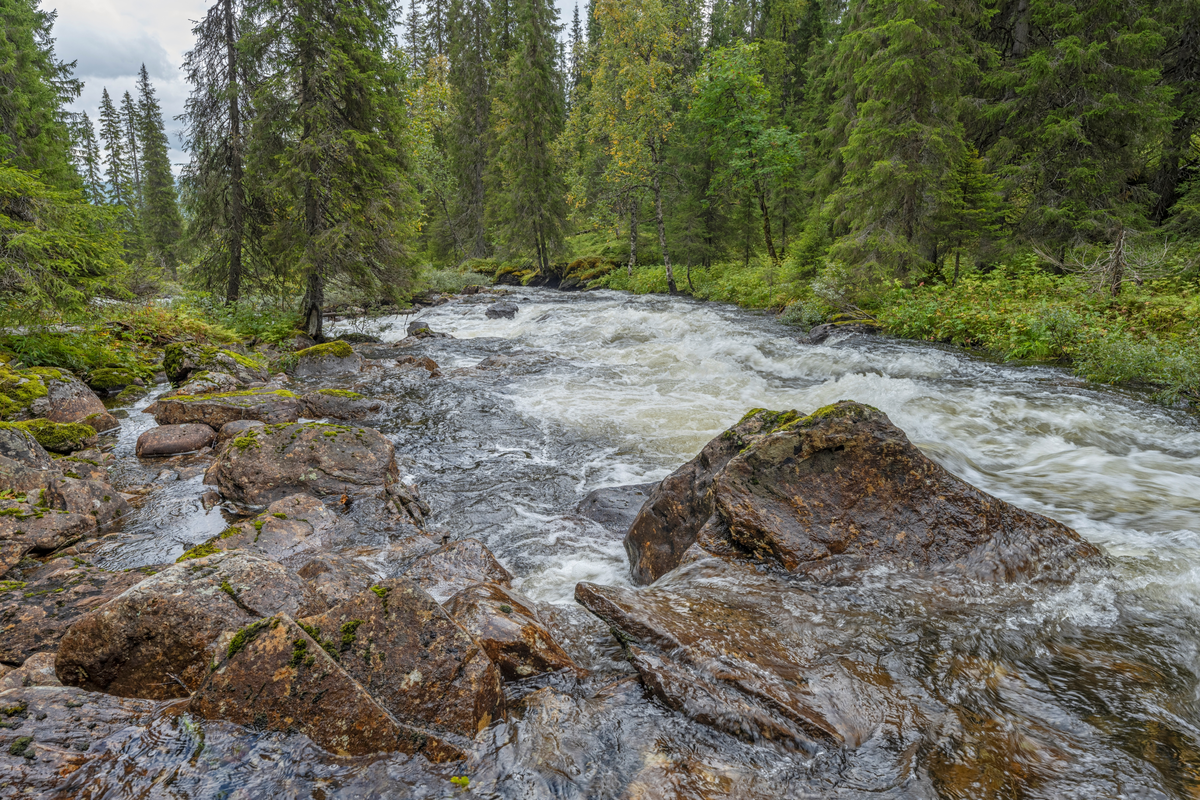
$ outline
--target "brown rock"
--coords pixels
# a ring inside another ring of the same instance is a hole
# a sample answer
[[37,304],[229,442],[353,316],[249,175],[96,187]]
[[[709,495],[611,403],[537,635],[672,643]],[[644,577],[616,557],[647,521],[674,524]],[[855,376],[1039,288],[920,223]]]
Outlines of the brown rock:
[[43,652],[32,655],[18,668],[0,678],[0,692],[30,686],[62,686],[55,673],[55,657],[53,653]]
[[52,479],[47,485],[43,497],[50,509],[89,516],[100,529],[106,529],[128,514],[131,508],[125,498],[108,483],[100,481],[65,478]]
[[303,399],[306,407],[306,416],[312,418],[327,418],[343,420],[361,419],[384,408],[382,401],[365,397],[355,392],[344,390],[324,389],[304,395]]
[[0,581],[0,661],[18,665],[36,653],[56,650],[67,629],[78,617],[99,607],[146,577],[141,571],[113,572],[100,569],[81,559],[62,557],[37,566],[29,575],[22,575],[20,580]]
[[576,668],[574,662],[545,628],[529,600],[510,589],[495,583],[480,583],[460,591],[445,604],[447,612],[484,650],[506,680],[520,680],[536,674]]
[[658,484],[648,483],[626,486],[606,487],[592,491],[576,506],[576,513],[599,524],[608,530],[624,535],[629,531],[638,514]]
[[[48,393],[46,397],[34,402],[35,416],[41,416],[54,422],[65,423],[79,422],[89,425],[98,432],[102,432],[118,428],[120,424],[107,410],[96,394],[85,384],[66,371],[59,370],[59,378],[46,378],[45,383]],[[39,405],[45,403],[44,411],[37,413]]]
[[884,563],[915,571],[951,570],[987,580],[1007,581],[1037,577],[1062,580],[1070,577],[1081,560],[1099,558],[1099,551],[1061,523],[1015,507],[972,487],[923,455],[881,411],[857,403],[842,402],[787,425],[756,442],[728,462],[711,486],[717,513],[727,526],[733,543],[749,553],[773,559],[791,572],[869,567]]
[[105,740],[133,727],[148,725],[159,706],[154,702],[121,698],[59,686],[30,686],[0,692],[0,797],[44,797],[62,795],[64,780],[105,749]]
[[363,357],[352,350],[351,346],[345,342],[335,341],[299,351],[296,355],[295,376],[303,378],[360,372],[363,366]]
[[51,478],[59,474],[55,461],[49,454],[27,431],[17,428],[0,425],[0,486],[17,493],[30,492],[44,487]]
[[253,519],[238,523],[186,553],[184,558],[211,554],[217,551],[242,550],[276,561],[281,561],[300,554],[333,546],[331,535],[341,521],[321,501],[307,494],[295,494],[272,503],[265,512]]
[[325,606],[306,583],[278,564],[251,554],[231,552],[185,561],[148,578],[99,608],[74,621],[61,641],[57,665],[58,674],[63,683],[123,696],[162,699],[187,696],[203,682],[210,666],[226,645],[229,635],[222,635],[259,617],[281,612],[302,616],[320,612]]
[[416,557],[402,573],[405,578],[415,583],[439,601],[443,602],[464,589],[477,583],[492,582],[507,588],[511,586],[512,575],[498,562],[488,548],[477,539],[469,538],[443,546],[434,552]]
[[145,457],[166,456],[197,451],[212,444],[216,438],[216,433],[209,425],[194,423],[176,425],[165,425],[150,429],[141,434],[136,443],[136,456],[140,458]]
[[744,417],[740,422],[704,447],[700,454],[667,477],[652,491],[637,515],[625,538],[625,547],[630,559],[632,577],[637,584],[649,584],[679,565],[685,551],[695,542],[698,532],[713,513],[713,503],[708,491],[716,474],[741,450],[761,437],[762,433],[789,419],[785,414],[756,409]]
[[270,374],[264,363],[258,358],[232,348],[226,349],[189,343],[171,343],[164,348],[163,369],[168,379],[175,385],[180,385],[199,372],[222,373],[233,376],[241,384],[269,381]]
[[399,482],[392,442],[373,429],[316,423],[269,426],[249,431],[245,436],[232,440],[208,472],[204,482],[217,485],[225,498],[244,505],[263,505],[288,495],[306,492],[320,497],[348,495],[376,494]]
[[372,570],[356,559],[347,555],[320,551],[305,551],[283,559],[282,563],[308,582],[321,599],[331,608],[350,599],[370,586],[376,577]]
[[96,519],[89,515],[55,510],[26,503],[0,502],[0,576],[5,574],[28,554],[49,553],[74,543],[97,530]]
[[234,420],[223,425],[218,432],[218,441],[224,443],[231,439],[244,435],[252,428],[261,428],[266,426],[264,422],[257,420]]
[[304,733],[319,745],[341,756],[358,756],[378,752],[421,753],[434,762],[464,758],[466,753],[444,738],[397,720],[289,616],[280,614],[243,628],[231,643],[227,657],[192,697],[187,711],[202,718],[224,720],[261,729]]
[[159,398],[168,398],[176,396],[202,395],[206,394],[235,392],[246,388],[244,383],[234,376],[226,372],[214,371],[202,371],[193,374],[177,388],[164,393]]
[[201,423],[218,430],[229,422],[237,420],[257,420],[267,424],[296,422],[304,412],[304,404],[299,396],[287,390],[253,389],[239,392],[168,398],[161,398],[152,406],[154,419],[161,425],[176,425],[188,423]]
[[407,355],[396,358],[396,365],[404,368],[415,369],[423,369],[428,372],[430,377],[441,377],[441,373],[438,364],[432,359],[428,357],[420,357],[411,355]]
[[322,615],[300,620],[312,636],[335,654],[342,667],[399,720],[471,738],[504,714],[505,700],[498,671],[481,648],[455,624],[437,602],[416,585],[404,579],[391,579],[375,585]]

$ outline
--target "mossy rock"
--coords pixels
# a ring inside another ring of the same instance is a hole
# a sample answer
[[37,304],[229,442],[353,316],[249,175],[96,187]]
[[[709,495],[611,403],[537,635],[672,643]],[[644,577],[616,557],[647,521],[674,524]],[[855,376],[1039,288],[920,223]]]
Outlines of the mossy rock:
[[139,377],[135,370],[127,368],[102,368],[91,371],[86,382],[88,386],[94,390],[107,392],[125,387],[136,383]]
[[186,381],[195,373],[203,371],[212,371],[233,374],[240,382],[264,381],[269,378],[269,371],[264,361],[231,349],[224,349],[213,346],[202,346],[186,343],[173,343],[164,348],[163,363],[163,370],[173,384],[178,385]]
[[23,370],[14,370],[5,365],[0,365],[0,419],[12,419],[28,412],[34,401],[48,395],[48,389],[44,381],[49,371],[55,373],[54,378],[58,375],[56,370],[27,369]]
[[327,396],[343,398],[351,400],[361,400],[364,396],[354,391],[337,389],[321,389],[316,393]]
[[321,344],[299,351],[295,354],[297,358],[321,358],[325,357],[348,358],[353,356],[354,352],[350,344],[345,341],[339,340]]
[[4,427],[23,431],[29,434],[47,451],[63,454],[67,454],[80,450],[85,449],[96,441],[97,432],[92,426],[79,423],[58,423],[43,419],[34,419],[26,421],[11,423],[0,423]]

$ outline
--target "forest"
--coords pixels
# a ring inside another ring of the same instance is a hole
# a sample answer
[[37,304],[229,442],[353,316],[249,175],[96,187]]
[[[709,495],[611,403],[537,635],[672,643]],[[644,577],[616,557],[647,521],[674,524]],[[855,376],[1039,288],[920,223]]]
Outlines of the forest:
[[302,332],[321,342],[328,309],[395,310],[427,295],[490,282],[668,292],[774,310],[797,327],[854,322],[897,335],[964,345],[1001,358],[1064,363],[1086,378],[1148,390],[1168,405],[1200,403],[1200,4],[1197,0],[638,0],[590,0],[563,20],[549,0],[341,0],[215,0],[194,28],[195,42],[181,67],[192,90],[182,120],[187,163],[171,165],[163,114],[145,67],[134,87],[106,87],[95,117],[70,110],[82,87],[54,48],[55,11],[32,0],[5,0],[0,45],[0,349],[23,362],[90,371],[120,357],[85,336],[107,314],[147,326],[204,327],[268,341]]

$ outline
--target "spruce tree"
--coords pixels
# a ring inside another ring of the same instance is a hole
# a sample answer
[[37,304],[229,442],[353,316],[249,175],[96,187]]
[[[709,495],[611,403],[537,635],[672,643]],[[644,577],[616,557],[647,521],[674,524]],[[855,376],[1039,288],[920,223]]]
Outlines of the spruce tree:
[[405,173],[410,143],[406,120],[401,65],[386,55],[395,52],[396,7],[390,0],[362,0],[351,5],[332,0],[276,0],[262,8],[251,48],[259,60],[256,68],[260,73],[254,94],[256,142],[273,141],[278,150],[255,156],[254,166],[278,205],[268,254],[279,267],[297,271],[305,289],[301,310],[306,333],[320,341],[323,329],[322,307],[328,282],[338,280],[374,297],[385,296],[398,300],[411,284],[413,269],[408,245],[416,228],[415,195]]
[[489,50],[491,38],[489,10],[486,0],[454,0],[450,6],[449,25],[450,68],[449,78],[453,91],[453,116],[449,142],[450,160],[458,191],[456,202],[456,217],[463,230],[462,240],[468,256],[478,258],[485,257],[489,251],[485,222],[486,200],[485,178],[487,171],[488,149],[488,129],[491,111],[489,72]]
[[104,175],[108,188],[108,199],[114,204],[132,211],[133,191],[126,151],[126,135],[123,119],[113,103],[106,87],[102,91],[100,114],[100,138],[106,154]]
[[94,204],[102,204],[105,200],[105,194],[102,159],[94,127],[88,114],[85,110],[79,116],[74,127],[73,135],[76,167],[83,180],[83,190],[88,200]]
[[142,202],[141,136],[142,125],[139,110],[130,93],[126,91],[123,96],[120,111],[121,121],[124,137],[124,152],[128,160],[132,192],[131,208],[140,209]]
[[200,268],[208,283],[223,283],[225,303],[236,303],[242,294],[244,259],[249,248],[250,212],[245,167],[243,123],[249,109],[247,72],[250,67],[239,45],[245,25],[242,4],[233,0],[218,0],[192,30],[197,43],[185,57],[184,70],[192,91],[185,105],[185,145],[192,157],[182,176],[188,187],[190,218],[188,229],[189,244],[198,252]]
[[404,27],[404,40],[410,61],[414,68],[421,69],[428,57],[427,32],[425,20],[418,0],[410,0],[408,17]]
[[573,94],[581,82],[585,56],[585,50],[586,44],[584,40],[578,3],[574,7],[573,17],[570,34],[569,51],[569,72],[568,95]]
[[449,0],[426,0],[425,27],[426,48],[431,56],[444,56],[448,54],[448,43],[450,4]]
[[497,92],[496,105],[498,164],[502,180],[495,193],[495,216],[504,241],[512,252],[532,252],[539,268],[544,274],[549,272],[552,254],[562,246],[567,212],[565,200],[565,182],[554,155],[553,143],[564,126],[564,114],[561,81],[556,69],[557,51],[557,27],[553,5],[545,0],[515,0],[513,7],[516,20],[513,47]]
[[139,138],[142,150],[143,183],[142,188],[143,230],[146,237],[146,243],[155,259],[174,273],[177,257],[176,248],[182,233],[182,225],[175,185],[169,158],[169,146],[161,110],[144,63],[140,69],[138,81],[138,104]]

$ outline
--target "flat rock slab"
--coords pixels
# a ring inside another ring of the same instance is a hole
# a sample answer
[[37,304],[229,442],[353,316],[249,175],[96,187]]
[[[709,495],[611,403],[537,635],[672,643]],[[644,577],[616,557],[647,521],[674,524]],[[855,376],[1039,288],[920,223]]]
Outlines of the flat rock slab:
[[218,442],[224,443],[231,439],[236,438],[243,435],[252,428],[257,428],[266,427],[264,422],[257,420],[234,420],[223,425],[218,432]]
[[303,396],[307,417],[317,419],[326,418],[344,420],[361,419],[379,411],[383,408],[383,401],[366,397],[353,391],[333,389],[323,389]]
[[257,618],[280,612],[303,616],[324,611],[325,605],[305,582],[279,564],[260,557],[236,551],[185,561],[146,579],[99,608],[77,619],[69,628],[60,645],[57,666],[59,677],[65,684],[122,696],[161,699],[185,697],[198,688],[228,641],[226,634]]
[[483,649],[500,670],[503,678],[510,681],[521,680],[538,674],[576,668],[575,664],[542,623],[531,601],[509,588],[493,583],[480,583],[462,590],[445,603],[446,611]]
[[187,395],[158,399],[152,407],[154,419],[161,425],[178,425],[188,423],[201,423],[216,430],[235,420],[255,420],[268,424],[296,422],[304,412],[304,403],[298,395],[286,390],[264,389],[255,389],[236,392],[199,395]]
[[243,628],[230,645],[227,656],[190,700],[187,711],[204,719],[223,720],[260,729],[303,733],[322,747],[342,756],[357,756],[380,752],[420,753],[434,762],[464,758],[466,753],[440,736],[398,721],[289,616],[280,614]]
[[73,687],[29,686],[0,692],[0,797],[53,796],[60,794],[65,779],[106,747],[105,741],[130,729],[147,725],[159,707],[159,703],[88,692]]
[[654,483],[600,488],[591,492],[577,505],[576,513],[599,524],[606,529],[623,535],[628,532],[642,507],[658,484]]
[[214,443],[217,437],[216,431],[208,425],[199,423],[187,423],[176,425],[165,425],[150,429],[141,434],[136,443],[135,452],[137,457],[169,456],[197,451]]
[[293,570],[312,586],[314,590],[331,608],[350,599],[366,589],[375,582],[376,575],[366,564],[351,555],[315,550],[307,550],[281,560],[283,564]]
[[374,429],[317,423],[269,425],[248,431],[228,444],[206,475],[205,483],[217,485],[224,497],[243,505],[262,506],[292,494],[307,493],[321,497],[383,493],[389,487],[400,482],[392,442]]
[[497,561],[489,549],[477,539],[467,538],[444,546],[432,552],[416,557],[403,572],[403,577],[417,584],[439,602],[443,602],[464,589],[478,583],[491,582],[506,587],[511,586],[512,575]]
[[68,627],[79,617],[97,608],[147,577],[141,571],[113,572],[103,570],[81,560],[65,557],[39,565],[26,580],[0,580],[0,662],[18,665],[36,653],[56,651]]
[[334,655],[340,665],[398,720],[470,738],[504,715],[505,702],[499,672],[482,649],[448,616],[438,603],[416,585],[403,579],[391,579],[375,585],[322,615],[301,620],[307,631]]
[[274,502],[264,512],[253,519],[238,523],[187,552],[180,560],[208,555],[221,551],[239,550],[255,554],[274,561],[282,561],[298,554],[331,548],[333,532],[340,527],[350,528],[318,499],[306,494],[296,494]]

